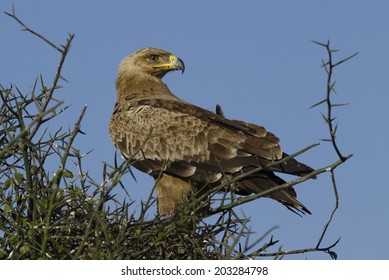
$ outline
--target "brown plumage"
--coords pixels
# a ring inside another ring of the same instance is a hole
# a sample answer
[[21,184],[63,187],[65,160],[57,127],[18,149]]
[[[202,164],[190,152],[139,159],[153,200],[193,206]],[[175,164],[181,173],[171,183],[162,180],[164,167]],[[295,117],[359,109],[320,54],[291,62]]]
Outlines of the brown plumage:
[[[279,139],[263,127],[240,121],[226,119],[219,105],[215,113],[201,108],[175,97],[161,80],[167,72],[174,70],[184,71],[184,64],[181,59],[164,50],[152,48],[146,48],[138,51],[125,58],[120,64],[116,83],[117,93],[117,101],[109,125],[110,135],[115,146],[124,157],[136,160],[133,165],[138,169],[153,176],[156,181],[158,208],[161,215],[172,215],[180,205],[195,189],[205,186],[213,187],[226,178],[230,178],[285,157],[279,145]],[[302,176],[313,170],[309,167],[292,159],[247,177],[236,184],[236,193],[246,195],[260,192],[285,182],[273,172],[278,172]],[[290,209],[295,209],[302,212],[310,213],[308,209],[297,200],[294,188],[290,188],[271,193],[269,197],[282,203]]]

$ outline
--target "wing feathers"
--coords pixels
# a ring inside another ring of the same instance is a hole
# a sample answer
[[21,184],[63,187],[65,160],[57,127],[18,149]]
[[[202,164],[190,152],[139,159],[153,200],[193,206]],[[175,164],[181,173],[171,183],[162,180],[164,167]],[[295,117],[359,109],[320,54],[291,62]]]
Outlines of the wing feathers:
[[[199,184],[216,183],[222,178],[222,174],[239,174],[247,169],[267,165],[288,155],[281,151],[278,138],[262,127],[240,121],[226,119],[222,116],[181,101],[166,99],[143,99],[136,101],[128,101],[121,108],[117,108],[111,120],[110,129],[113,141],[126,157],[132,157],[136,159],[135,167],[157,178],[161,171]],[[280,178],[275,176],[273,172],[279,172],[302,176],[313,169],[292,159],[284,163],[273,166],[267,170],[240,182],[238,193],[243,194],[257,193],[285,182]],[[296,195],[292,188],[289,190],[285,190],[270,194],[269,197],[275,199],[288,206],[310,213],[304,206],[295,199]]]

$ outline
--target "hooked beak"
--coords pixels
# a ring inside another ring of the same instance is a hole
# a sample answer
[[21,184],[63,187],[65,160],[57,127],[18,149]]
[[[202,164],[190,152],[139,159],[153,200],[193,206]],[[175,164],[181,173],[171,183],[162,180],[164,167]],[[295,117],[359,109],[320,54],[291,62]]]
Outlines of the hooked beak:
[[170,71],[176,70],[180,70],[182,73],[183,74],[185,70],[185,65],[183,61],[179,58],[173,55],[170,55],[169,58],[169,63],[167,63],[159,65],[155,65],[154,68],[159,69],[164,69]]

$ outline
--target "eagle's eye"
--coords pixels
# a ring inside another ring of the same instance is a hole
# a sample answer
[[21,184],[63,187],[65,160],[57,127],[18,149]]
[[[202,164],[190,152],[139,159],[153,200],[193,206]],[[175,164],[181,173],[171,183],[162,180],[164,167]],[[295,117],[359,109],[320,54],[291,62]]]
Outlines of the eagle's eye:
[[153,54],[149,56],[149,60],[153,62],[155,62],[159,59],[158,55],[155,55]]

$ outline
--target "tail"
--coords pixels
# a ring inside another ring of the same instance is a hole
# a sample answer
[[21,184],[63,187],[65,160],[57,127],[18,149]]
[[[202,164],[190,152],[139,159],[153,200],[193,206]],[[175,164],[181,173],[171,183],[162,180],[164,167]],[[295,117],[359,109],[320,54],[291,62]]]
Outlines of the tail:
[[[261,173],[257,173],[253,175],[249,176],[245,178],[240,182],[236,191],[238,194],[247,195],[255,193],[260,193],[276,186],[286,183],[284,180],[277,176],[273,172],[267,171],[262,171]],[[273,199],[285,205],[288,209],[301,216],[300,214],[311,214],[307,207],[297,200],[295,190],[291,187],[281,190],[275,191],[266,195],[266,197]]]

